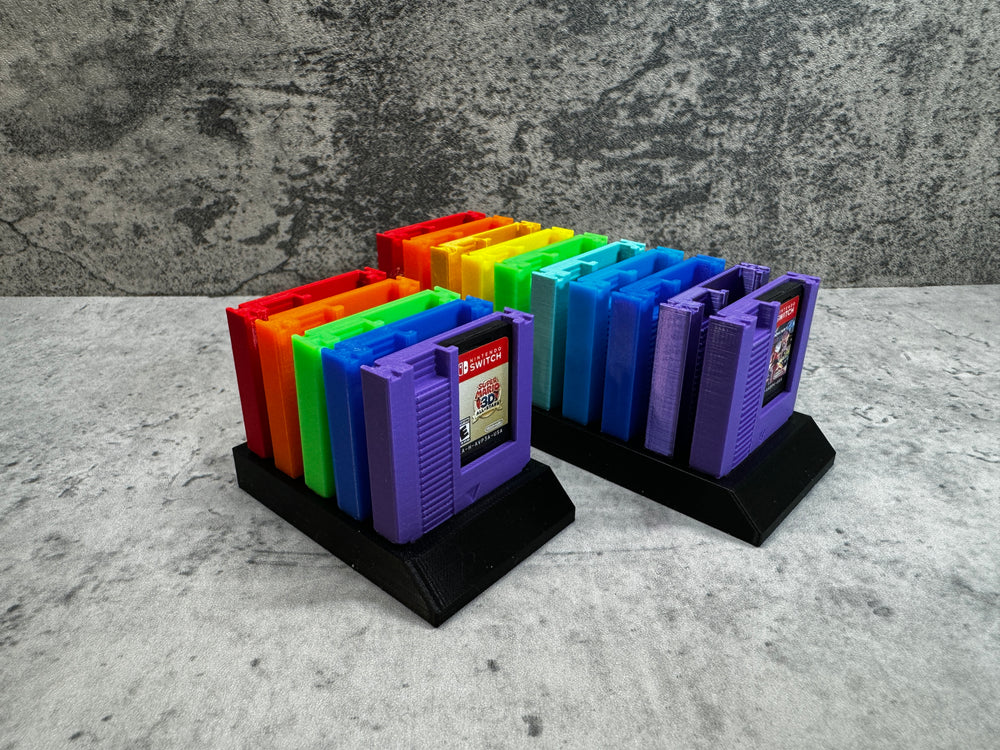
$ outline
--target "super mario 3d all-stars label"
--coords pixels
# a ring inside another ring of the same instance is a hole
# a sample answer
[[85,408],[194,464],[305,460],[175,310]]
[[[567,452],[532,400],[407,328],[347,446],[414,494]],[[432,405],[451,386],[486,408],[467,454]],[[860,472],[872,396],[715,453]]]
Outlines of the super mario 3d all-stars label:
[[459,433],[462,464],[468,463],[507,439],[509,435],[509,338],[503,336],[459,355]]

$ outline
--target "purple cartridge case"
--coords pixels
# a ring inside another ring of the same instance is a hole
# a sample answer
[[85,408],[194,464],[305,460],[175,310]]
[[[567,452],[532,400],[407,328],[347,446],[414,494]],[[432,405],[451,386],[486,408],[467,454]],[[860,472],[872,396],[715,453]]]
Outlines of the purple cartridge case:
[[374,530],[394,543],[410,543],[519,473],[530,459],[531,407],[532,315],[507,308],[377,360],[374,365],[361,367]]
[[770,271],[766,266],[741,263],[660,303],[645,440],[646,449],[687,462],[701,376],[701,367],[709,319],[729,304],[742,298],[767,283]]
[[715,477],[725,476],[782,425],[792,415],[820,280],[816,277],[791,273],[779,278],[710,317],[690,455],[690,467]]

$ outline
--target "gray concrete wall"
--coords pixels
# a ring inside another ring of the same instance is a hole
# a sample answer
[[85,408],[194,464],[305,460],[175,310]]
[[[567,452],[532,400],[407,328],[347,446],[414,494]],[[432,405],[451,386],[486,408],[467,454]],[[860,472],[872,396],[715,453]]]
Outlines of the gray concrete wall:
[[0,25],[0,294],[258,294],[374,262],[373,230],[469,208],[770,265],[821,275],[830,286],[1000,282],[1000,12],[993,0],[904,1],[783,0],[643,3],[457,2],[402,3],[271,0],[160,2],[33,0],[4,8]]

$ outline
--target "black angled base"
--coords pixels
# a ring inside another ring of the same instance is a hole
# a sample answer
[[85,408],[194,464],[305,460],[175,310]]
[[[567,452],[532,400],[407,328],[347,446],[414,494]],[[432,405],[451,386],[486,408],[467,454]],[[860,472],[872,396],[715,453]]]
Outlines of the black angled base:
[[293,480],[275,467],[273,461],[255,456],[244,443],[233,448],[238,484],[245,491],[433,625],[437,627],[574,521],[576,509],[548,465],[532,460],[517,476],[411,544],[395,545],[374,532],[370,524],[358,522],[337,508],[335,500],[323,499],[307,487],[302,479]]
[[627,443],[535,406],[532,416],[532,446],[756,546],[760,546],[833,464],[836,453],[811,417],[796,412],[784,425],[726,477],[716,480],[644,448],[641,444]]

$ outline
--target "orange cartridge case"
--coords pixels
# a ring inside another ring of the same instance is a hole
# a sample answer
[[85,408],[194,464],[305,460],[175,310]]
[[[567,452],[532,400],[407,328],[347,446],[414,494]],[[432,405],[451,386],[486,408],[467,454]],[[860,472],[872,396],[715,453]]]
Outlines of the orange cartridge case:
[[275,463],[278,469],[295,479],[303,474],[303,462],[295,381],[292,336],[324,324],[415,293],[420,289],[417,281],[401,277],[397,279],[382,281],[273,315],[267,320],[256,321],[262,375]]
[[511,224],[513,218],[494,215],[414,237],[402,241],[403,276],[420,281],[421,289],[431,289],[430,253],[432,248],[443,243]]

